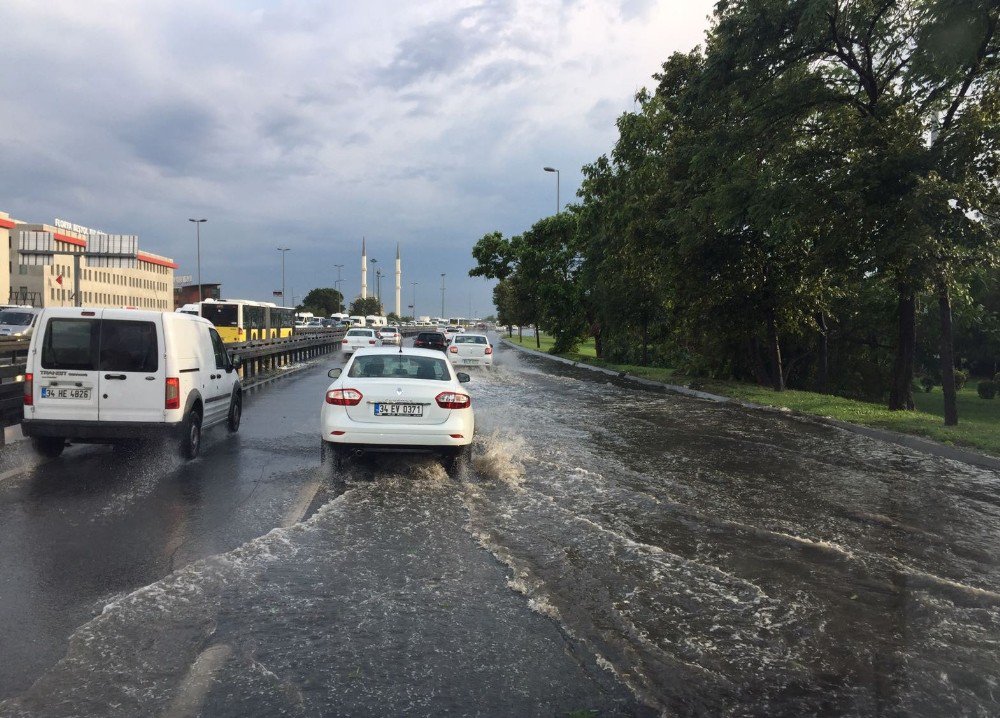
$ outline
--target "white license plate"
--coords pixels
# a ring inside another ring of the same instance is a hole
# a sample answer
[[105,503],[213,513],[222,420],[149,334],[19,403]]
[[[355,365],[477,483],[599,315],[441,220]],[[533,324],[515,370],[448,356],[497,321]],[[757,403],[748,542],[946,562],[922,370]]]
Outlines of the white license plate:
[[418,404],[375,403],[375,416],[410,416],[419,417],[423,415],[423,406]]
[[474,359],[463,359],[458,363],[465,365],[469,365],[478,364],[480,360]]
[[41,387],[41,398],[46,399],[70,399],[89,400],[91,397],[91,388],[63,388]]

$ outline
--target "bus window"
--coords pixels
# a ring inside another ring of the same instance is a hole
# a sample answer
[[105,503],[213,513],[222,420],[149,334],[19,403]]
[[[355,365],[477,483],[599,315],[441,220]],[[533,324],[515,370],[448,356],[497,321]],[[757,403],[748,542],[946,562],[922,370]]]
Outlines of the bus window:
[[215,327],[238,327],[238,305],[220,303],[202,304],[202,316],[210,321]]

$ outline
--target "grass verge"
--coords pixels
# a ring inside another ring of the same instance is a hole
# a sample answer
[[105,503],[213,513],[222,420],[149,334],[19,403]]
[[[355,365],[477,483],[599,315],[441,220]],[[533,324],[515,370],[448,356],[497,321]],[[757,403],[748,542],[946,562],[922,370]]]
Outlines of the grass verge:
[[[968,386],[958,393],[959,427],[943,426],[943,396],[939,386],[929,393],[917,392],[913,396],[918,409],[908,412],[892,412],[881,405],[813,392],[790,390],[779,393],[755,384],[707,380],[699,386],[702,390],[757,404],[793,410],[812,415],[929,438],[945,444],[975,448],[1000,457],[1000,399],[986,400],[979,398],[975,388],[976,380],[971,378]],[[686,385],[690,379],[664,367],[645,367],[610,363],[597,359],[592,339],[573,352],[559,355],[566,358],[662,382]],[[542,351],[550,351],[554,339],[543,334],[540,338]],[[536,349],[534,336],[525,336],[521,345]],[[512,342],[519,343],[514,335]]]

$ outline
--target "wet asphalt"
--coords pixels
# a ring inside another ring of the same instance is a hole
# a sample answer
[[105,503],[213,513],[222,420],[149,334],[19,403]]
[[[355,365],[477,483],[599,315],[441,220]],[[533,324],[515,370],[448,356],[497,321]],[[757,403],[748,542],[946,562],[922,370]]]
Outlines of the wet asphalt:
[[501,349],[495,371],[476,375],[471,387],[477,412],[476,457],[465,476],[450,479],[433,459],[389,458],[355,462],[340,474],[319,462],[317,417],[333,356],[250,396],[239,435],[213,429],[198,460],[185,464],[167,452],[117,453],[102,447],[72,447],[55,461],[38,464],[24,443],[0,449],[0,716],[491,715],[1000,715],[1000,478],[996,473],[786,417],[652,392]]

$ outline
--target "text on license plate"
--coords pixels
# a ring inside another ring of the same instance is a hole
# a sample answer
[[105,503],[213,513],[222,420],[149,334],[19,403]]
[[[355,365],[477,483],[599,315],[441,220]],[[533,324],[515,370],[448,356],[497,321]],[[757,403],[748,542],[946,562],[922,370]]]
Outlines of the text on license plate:
[[418,404],[376,403],[374,412],[376,416],[422,416],[423,412],[423,406]]
[[91,397],[91,388],[63,388],[41,387],[41,398],[46,399],[74,399],[89,400]]

